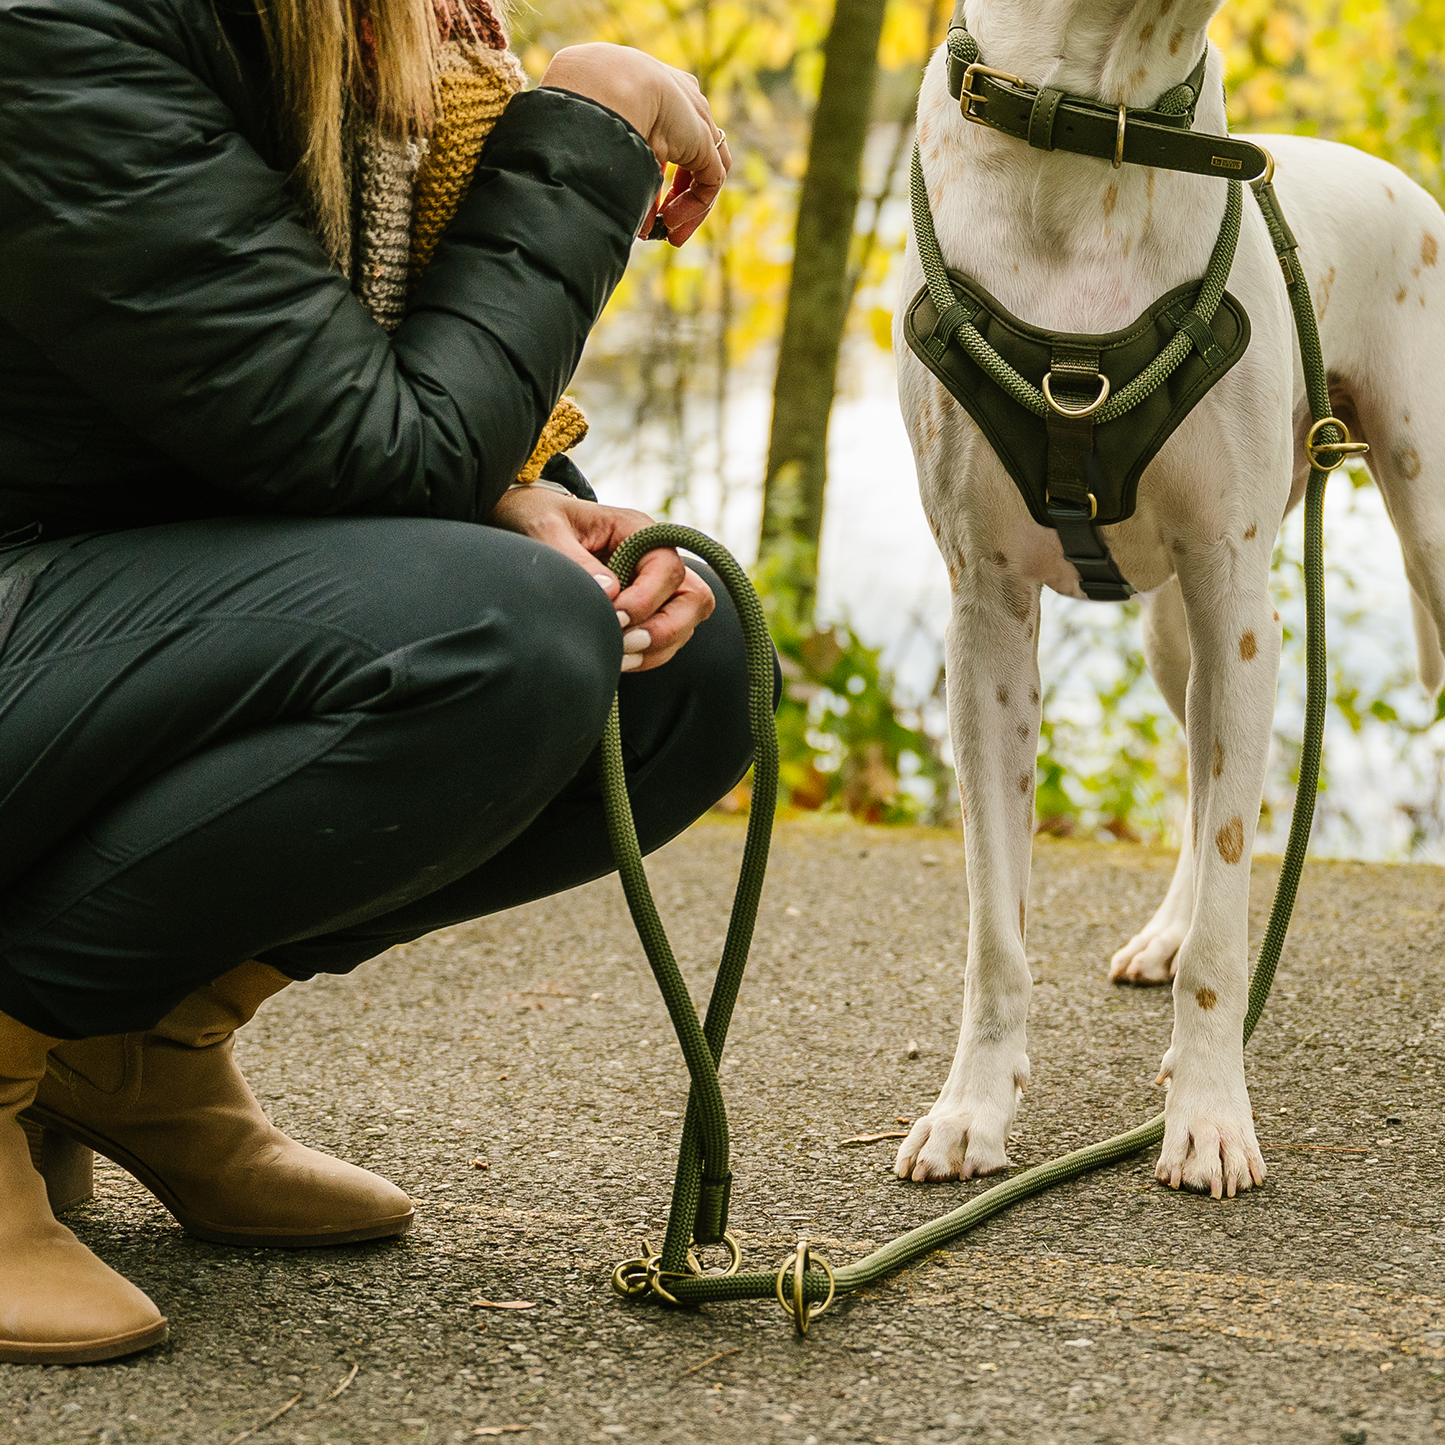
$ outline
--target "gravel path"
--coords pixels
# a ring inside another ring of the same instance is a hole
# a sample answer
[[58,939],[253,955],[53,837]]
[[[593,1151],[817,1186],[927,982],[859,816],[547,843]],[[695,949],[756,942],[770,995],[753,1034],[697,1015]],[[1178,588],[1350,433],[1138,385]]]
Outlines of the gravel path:
[[[717,1306],[694,1315],[619,1302],[607,1286],[610,1266],[663,1224],[685,1085],[680,1057],[613,880],[396,949],[354,976],[289,989],[242,1035],[243,1064],[277,1123],[303,1139],[381,1170],[417,1197],[419,1227],[399,1243],[300,1252],[228,1250],[188,1239],[138,1185],[110,1165],[98,1172],[98,1198],[67,1218],[92,1248],[150,1292],[173,1322],[167,1347],[116,1366],[0,1370],[0,1441],[301,1445],[503,1440],[683,1442],[1432,1441],[1445,1437],[1445,1079],[1445,928],[1441,870],[1427,867],[1311,864],[1273,999],[1249,1052],[1252,1092],[1270,1177],[1267,1187],[1229,1203],[1175,1195],[1152,1182],[1152,1153],[1035,1199],[821,1320],[798,1342],[774,1302]],[[724,1068],[735,1140],[734,1220],[751,1261],[777,1262],[800,1232],[841,1263],[987,1186],[903,1184],[887,1172],[894,1142],[838,1147],[926,1110],[952,1056],[966,924],[962,845],[947,833],[876,830],[825,818],[780,826],[757,945]],[[1161,1105],[1152,1081],[1171,1026],[1168,993],[1111,988],[1103,963],[1163,896],[1172,860],[1142,849],[1039,842],[1030,911],[1032,1084],[1013,1157],[1029,1165],[1139,1121]],[[697,994],[717,954],[742,829],[732,821],[706,821],[655,858],[651,874]],[[1261,930],[1275,869],[1254,868],[1255,936]]]

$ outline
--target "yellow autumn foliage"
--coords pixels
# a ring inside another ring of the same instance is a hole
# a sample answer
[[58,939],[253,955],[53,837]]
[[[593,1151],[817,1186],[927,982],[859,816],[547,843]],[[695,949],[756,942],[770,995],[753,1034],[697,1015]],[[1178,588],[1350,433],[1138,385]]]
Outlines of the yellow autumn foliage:
[[[723,431],[730,372],[769,351],[782,329],[797,198],[832,0],[559,0],[517,15],[515,44],[535,78],[560,46],[591,38],[635,45],[698,75],[729,140],[736,166],[729,187],[696,242],[677,252],[663,244],[643,249],[614,298],[589,351],[590,375],[649,395],[628,424],[638,426],[665,414],[682,447],[690,427],[686,409],[699,398],[716,409],[715,429]],[[1445,0],[1230,0],[1210,30],[1225,55],[1233,130],[1306,132],[1353,144],[1397,164],[1438,197],[1445,197],[1442,136],[1445,132]],[[923,63],[946,26],[950,0],[890,0],[880,50],[879,145],[871,146],[860,213],[853,332],[889,345],[890,269],[906,235],[903,211],[909,119]]]

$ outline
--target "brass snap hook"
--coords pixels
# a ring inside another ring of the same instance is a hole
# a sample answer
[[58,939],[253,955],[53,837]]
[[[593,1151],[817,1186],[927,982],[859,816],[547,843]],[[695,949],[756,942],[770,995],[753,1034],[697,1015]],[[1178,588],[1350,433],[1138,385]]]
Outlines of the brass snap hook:
[[637,1298],[647,1294],[651,1288],[650,1276],[652,1268],[660,1256],[652,1250],[649,1242],[642,1241],[642,1255],[619,1262],[613,1271],[611,1282],[613,1290],[624,1299]]
[[1104,403],[1110,394],[1111,389],[1109,379],[1101,373],[1095,378],[1100,384],[1099,394],[1094,400],[1080,407],[1072,406],[1055,399],[1051,389],[1052,371],[1045,374],[1042,383],[1042,390],[1045,401],[1056,414],[1071,419],[1081,419],[1093,415]]
[[[808,1242],[805,1238],[799,1240],[796,1249],[787,1256],[778,1270],[775,1286],[775,1293],[780,1305],[793,1321],[798,1335],[805,1336],[812,1321],[829,1308],[836,1295],[836,1283],[833,1270],[824,1258],[811,1252]],[[807,1304],[804,1299],[805,1276],[813,1265],[822,1270],[828,1279],[829,1287],[826,1298],[819,1304]],[[790,1276],[791,1287],[789,1291],[790,1298],[784,1292]]]
[[[1369,451],[1368,443],[1352,441],[1348,427],[1336,417],[1328,416],[1314,423],[1307,436],[1305,449],[1312,466],[1321,471],[1330,472],[1343,465],[1348,456],[1364,454]],[[1342,435],[1342,440],[1334,443],[1317,443],[1316,438],[1321,429],[1327,426],[1336,426]],[[1329,465],[1318,460],[1320,453],[1338,453],[1338,459]]]

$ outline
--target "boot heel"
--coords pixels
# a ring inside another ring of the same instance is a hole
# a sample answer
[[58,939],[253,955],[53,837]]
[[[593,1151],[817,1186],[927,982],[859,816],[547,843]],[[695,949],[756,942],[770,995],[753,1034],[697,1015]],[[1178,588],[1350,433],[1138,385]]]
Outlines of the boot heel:
[[45,1181],[50,1209],[56,1216],[93,1198],[93,1151],[46,1125],[22,1116],[20,1123],[26,1135],[33,1166]]

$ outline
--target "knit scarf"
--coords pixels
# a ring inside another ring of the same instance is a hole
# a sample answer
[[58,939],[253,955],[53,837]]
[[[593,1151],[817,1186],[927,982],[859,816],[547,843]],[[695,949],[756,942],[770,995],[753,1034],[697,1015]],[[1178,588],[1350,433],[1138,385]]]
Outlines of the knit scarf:
[[[353,290],[377,322],[390,334],[403,320],[408,297],[425,270],[468,188],[482,146],[511,98],[525,87],[525,74],[487,0],[436,0],[442,35],[435,124],[426,139],[400,138],[384,133],[362,103],[356,106],[348,127],[353,225],[349,275]],[[588,432],[587,419],[575,402],[563,396],[546,423],[537,446],[516,480],[536,482],[549,459],[576,446]],[[372,48],[369,20],[363,12],[359,23],[363,58]],[[465,3],[471,24],[463,24],[455,7]]]

